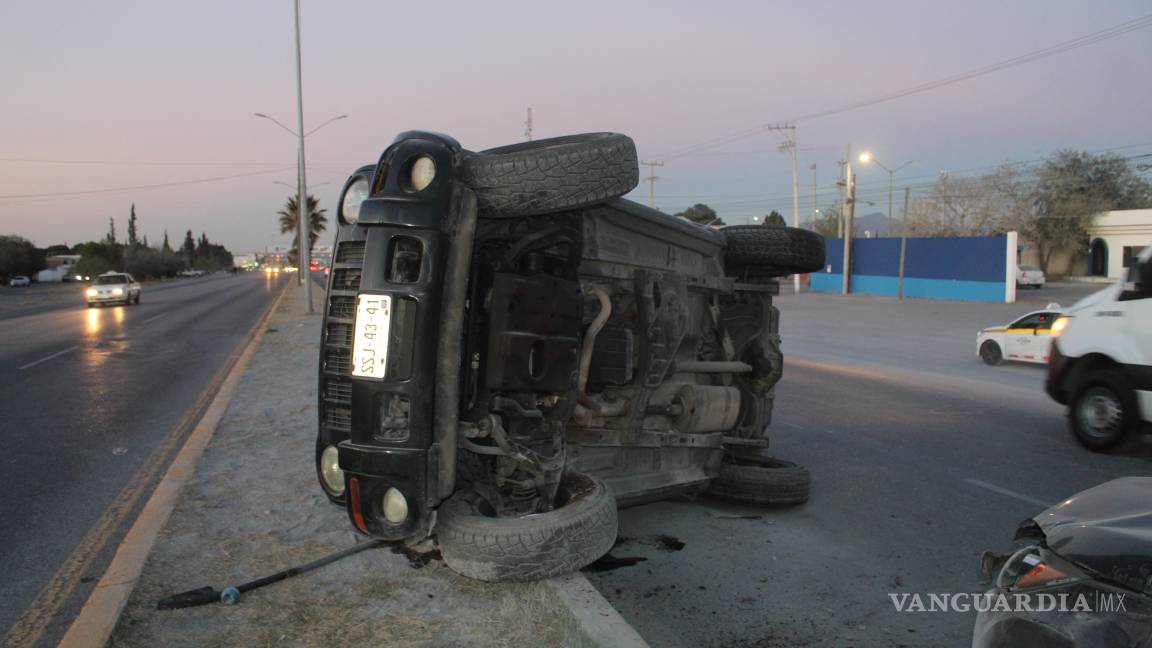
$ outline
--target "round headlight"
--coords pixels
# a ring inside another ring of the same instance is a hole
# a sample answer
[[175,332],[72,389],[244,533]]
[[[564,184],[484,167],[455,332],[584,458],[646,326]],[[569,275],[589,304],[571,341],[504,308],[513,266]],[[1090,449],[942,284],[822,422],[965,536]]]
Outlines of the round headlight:
[[344,475],[339,465],[337,448],[332,445],[328,445],[322,452],[319,461],[320,473],[326,487],[334,496],[339,496],[343,494],[345,487]]
[[411,164],[409,173],[408,184],[411,191],[420,191],[429,186],[435,177],[436,169],[435,164],[431,157],[425,155],[419,157]]
[[361,177],[352,183],[345,192],[342,202],[341,209],[341,213],[345,222],[352,224],[357,222],[361,204],[367,198],[369,191],[369,184],[366,178]]
[[385,493],[383,497],[382,504],[384,515],[387,521],[393,524],[401,524],[408,518],[408,504],[405,497],[398,489],[391,487]]

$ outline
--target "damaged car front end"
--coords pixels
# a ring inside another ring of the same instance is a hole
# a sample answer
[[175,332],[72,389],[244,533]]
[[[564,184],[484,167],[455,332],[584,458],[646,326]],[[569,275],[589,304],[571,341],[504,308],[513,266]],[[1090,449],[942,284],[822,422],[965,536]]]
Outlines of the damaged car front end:
[[993,585],[986,598],[999,604],[980,608],[973,634],[973,648],[1065,648],[1132,648],[1152,646],[1152,478],[1125,477],[1081,492],[1021,523],[1014,537],[1026,546],[1004,557],[985,552],[981,569]]

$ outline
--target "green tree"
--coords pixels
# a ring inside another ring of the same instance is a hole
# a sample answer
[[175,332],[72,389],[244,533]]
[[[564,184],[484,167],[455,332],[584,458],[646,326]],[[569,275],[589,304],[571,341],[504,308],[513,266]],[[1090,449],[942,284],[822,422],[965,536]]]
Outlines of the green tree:
[[1046,161],[1031,180],[1012,167],[1006,166],[984,178],[988,186],[994,189],[1000,201],[1001,217],[999,230],[1015,230],[1036,246],[1041,269],[1046,271],[1056,250],[1085,247],[1087,243],[1087,228],[1098,213],[1116,209],[1135,209],[1152,207],[1152,185],[1134,172],[1123,157],[1112,154],[1096,155],[1080,151],[1062,150]]
[[[309,226],[308,239],[308,255],[310,259],[311,253],[321,233],[326,230],[327,221],[325,209],[318,209],[318,201],[314,196],[308,195],[306,202]],[[280,230],[281,234],[293,233],[293,251],[298,247],[297,227],[299,221],[296,196],[288,197],[284,209],[278,212]]]
[[113,218],[109,216],[109,230],[106,236],[105,241],[113,245],[117,244],[115,224]]
[[106,239],[79,244],[74,249],[75,253],[82,256],[76,266],[76,274],[93,277],[108,271],[120,269],[121,265],[119,246],[110,242]]
[[180,254],[184,262],[185,267],[190,268],[194,266],[195,260],[195,242],[193,238],[191,230],[190,229],[186,231],[186,235],[183,244],[182,243]]
[[722,226],[726,224],[723,221],[712,208],[702,203],[698,203],[673,216],[687,219],[698,224],[712,226]]
[[45,267],[45,255],[43,250],[39,250],[29,240],[13,235],[0,236],[0,276],[6,277],[17,274],[32,276],[37,272]]
[[787,224],[784,218],[777,210],[773,209],[768,215],[764,217],[762,225],[767,226],[777,226],[782,227],[787,225]]
[[127,231],[128,240],[127,244],[130,249],[134,249],[140,246],[140,242],[138,238],[137,225],[136,226],[137,219],[133,202],[130,209],[130,214],[128,222]]
[[814,220],[813,225],[815,232],[826,238],[838,238],[840,235],[839,227],[840,211],[838,206],[833,205],[821,210],[818,216]]
[[170,245],[169,238],[168,234],[166,229],[165,229],[161,248],[161,252],[171,254],[173,251]]
[[73,253],[72,248],[66,244],[49,245],[44,251],[46,256],[69,255]]

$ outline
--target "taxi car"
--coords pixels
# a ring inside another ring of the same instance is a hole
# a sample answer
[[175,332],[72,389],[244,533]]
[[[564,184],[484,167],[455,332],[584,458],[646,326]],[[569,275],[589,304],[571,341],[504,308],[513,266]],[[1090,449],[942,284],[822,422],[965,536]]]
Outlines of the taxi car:
[[139,304],[140,300],[141,287],[132,276],[126,273],[111,271],[98,276],[91,287],[84,291],[88,307],[106,303]]
[[1048,362],[1052,338],[1051,329],[1054,322],[1063,312],[1059,304],[1051,303],[1045,309],[1029,313],[1006,325],[985,328],[978,333],[976,342],[977,354],[987,365],[1000,365],[1005,360],[1040,363]]

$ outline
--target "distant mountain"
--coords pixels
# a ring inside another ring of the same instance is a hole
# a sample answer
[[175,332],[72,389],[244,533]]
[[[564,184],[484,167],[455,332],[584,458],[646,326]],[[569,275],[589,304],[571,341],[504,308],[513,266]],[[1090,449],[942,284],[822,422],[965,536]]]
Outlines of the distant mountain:
[[[886,214],[882,212],[874,212],[866,214],[857,215],[854,220],[854,226],[857,238],[873,237],[873,238],[886,236],[888,224]],[[894,229],[899,223],[893,223]]]

